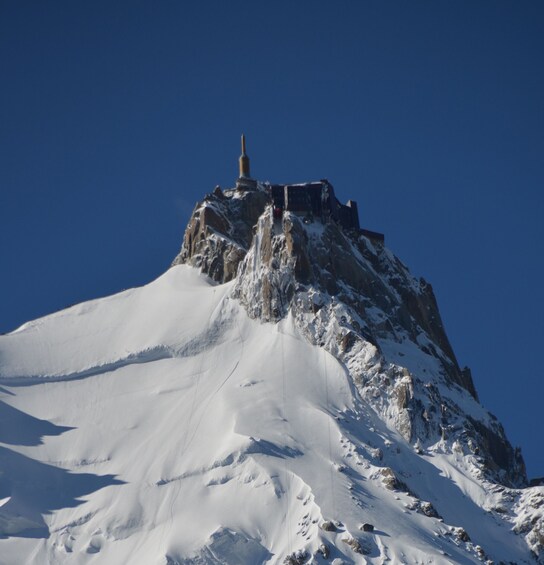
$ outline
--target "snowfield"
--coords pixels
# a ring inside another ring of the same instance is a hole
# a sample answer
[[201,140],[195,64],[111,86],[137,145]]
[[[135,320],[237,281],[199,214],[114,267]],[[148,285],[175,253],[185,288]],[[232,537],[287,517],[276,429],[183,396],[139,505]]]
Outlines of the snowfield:
[[[496,562],[535,563],[524,541],[498,513],[490,511],[494,497],[469,471],[465,457],[435,449],[419,453],[360,397],[345,366],[301,335],[291,315],[276,324],[251,320],[242,306],[231,295],[234,282],[217,285],[191,267],[180,264],[147,286],[73,307],[27,324],[0,339],[0,564],[126,564],[137,565],[282,563],[291,555],[291,563],[481,563],[488,559]],[[364,523],[372,524],[374,531],[361,531]]]

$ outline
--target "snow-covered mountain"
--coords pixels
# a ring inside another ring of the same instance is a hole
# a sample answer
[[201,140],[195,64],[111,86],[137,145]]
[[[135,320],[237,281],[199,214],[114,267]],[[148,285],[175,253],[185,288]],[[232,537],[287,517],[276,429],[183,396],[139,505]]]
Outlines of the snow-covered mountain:
[[165,564],[354,563],[544,563],[544,486],[528,487],[521,453],[510,445],[499,422],[479,404],[469,369],[460,369],[444,330],[431,286],[411,273],[380,241],[328,218],[274,210],[270,187],[259,184],[213,193],[196,206],[186,231],[183,246],[171,269],[147,286],[82,304],[29,323],[0,339],[0,564],[46,563]]

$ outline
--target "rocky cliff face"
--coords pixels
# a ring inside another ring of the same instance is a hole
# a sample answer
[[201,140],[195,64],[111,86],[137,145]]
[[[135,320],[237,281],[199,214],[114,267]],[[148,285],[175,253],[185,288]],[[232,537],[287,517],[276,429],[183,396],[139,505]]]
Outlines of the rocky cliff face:
[[253,229],[259,217],[263,213],[269,197],[263,187],[256,191],[243,191],[233,190],[223,193],[218,186],[213,193],[206,196],[203,201],[196,206],[185,231],[183,243],[180,253],[173,261],[173,265],[186,263],[198,268],[217,282],[228,282],[236,276],[238,265],[243,260],[251,245],[254,233]]
[[[257,190],[216,190],[196,206],[186,231],[181,251],[173,264],[186,263],[199,268],[218,283],[235,279],[234,295],[244,306],[249,316],[267,322],[274,322],[291,315],[297,327],[310,343],[323,347],[344,365],[360,395],[392,429],[396,429],[418,454],[447,454],[458,459],[461,467],[495,495],[487,510],[495,512],[525,536],[535,555],[540,555],[544,544],[542,509],[544,497],[539,490],[528,494],[526,473],[520,451],[511,446],[500,423],[480,405],[469,368],[460,369],[445,332],[431,285],[424,280],[414,278],[403,263],[382,244],[368,239],[358,232],[343,230],[334,222],[325,223],[286,212],[281,219],[274,218],[266,187],[259,184]],[[523,499],[533,500],[532,505],[524,505]],[[511,510],[517,506],[525,511]]]

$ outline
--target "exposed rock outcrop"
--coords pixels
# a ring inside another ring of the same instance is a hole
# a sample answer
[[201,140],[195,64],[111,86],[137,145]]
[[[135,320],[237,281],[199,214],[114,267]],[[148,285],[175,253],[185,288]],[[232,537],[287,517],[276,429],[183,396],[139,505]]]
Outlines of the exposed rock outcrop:
[[171,265],[189,264],[200,269],[216,282],[228,282],[236,276],[237,268],[249,249],[253,238],[253,229],[268,200],[268,196],[264,190],[249,191],[232,189],[224,194],[218,186],[213,193],[206,196],[203,201],[196,205],[186,229],[181,250]]
[[[370,240],[357,230],[345,230],[332,220],[325,222],[287,212],[280,218],[274,217],[266,185],[257,184],[257,190],[216,190],[196,206],[186,231],[182,248],[174,263],[187,263],[199,268],[214,280],[224,282],[235,279],[234,296],[240,300],[251,317],[272,323],[291,314],[301,332],[309,341],[326,349],[345,365],[362,396],[409,442],[419,450],[440,444],[442,449],[457,450],[469,457],[472,470],[481,476],[511,487],[525,486],[527,478],[520,452],[512,448],[498,422],[478,404],[470,370],[460,368],[446,334],[431,285],[423,279],[414,278],[403,263],[380,242]],[[471,396],[461,394],[464,388]]]

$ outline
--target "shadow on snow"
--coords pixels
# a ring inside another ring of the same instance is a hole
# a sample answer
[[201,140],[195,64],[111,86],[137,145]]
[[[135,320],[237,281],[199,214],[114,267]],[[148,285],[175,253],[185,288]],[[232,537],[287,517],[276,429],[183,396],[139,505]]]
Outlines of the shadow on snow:
[[[0,538],[8,536],[43,538],[49,537],[49,531],[42,516],[62,508],[76,507],[84,502],[80,498],[107,486],[125,484],[113,475],[105,475],[101,476],[88,473],[76,473],[38,461],[0,445]],[[44,436],[57,436],[74,428],[60,426],[34,417],[0,401],[0,442],[12,445],[35,446],[42,444]]]

